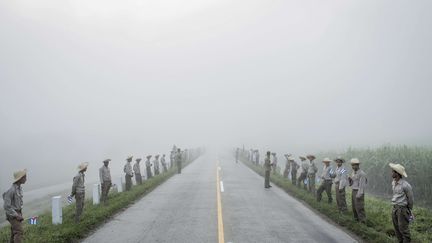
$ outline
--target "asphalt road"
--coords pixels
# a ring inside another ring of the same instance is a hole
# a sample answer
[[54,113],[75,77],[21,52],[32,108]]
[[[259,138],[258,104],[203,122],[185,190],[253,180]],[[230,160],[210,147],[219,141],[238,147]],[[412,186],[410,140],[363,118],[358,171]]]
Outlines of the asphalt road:
[[[221,157],[209,155],[205,155],[185,168],[182,174],[176,175],[129,208],[116,216],[109,222],[89,236],[84,242],[234,242],[321,242],[356,242],[356,240],[343,231],[319,217],[312,211],[280,189],[274,186],[270,189],[264,189],[263,178],[256,174],[241,163],[237,163],[228,156]],[[221,214],[218,216],[218,189],[220,196]],[[221,183],[217,182],[216,170],[219,166],[219,176]],[[218,218],[222,220],[223,225],[218,225]],[[223,190],[217,188],[217,184],[222,185]]]

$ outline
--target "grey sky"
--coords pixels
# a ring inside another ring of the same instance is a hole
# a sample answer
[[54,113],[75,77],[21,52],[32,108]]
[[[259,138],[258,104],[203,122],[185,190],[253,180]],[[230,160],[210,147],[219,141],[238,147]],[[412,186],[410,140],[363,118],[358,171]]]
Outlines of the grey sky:
[[113,168],[119,170],[128,154],[141,155],[167,152],[174,142],[186,148],[203,145],[228,147],[244,144],[248,147],[297,152],[344,148],[351,145],[358,146],[378,145],[383,143],[430,144],[432,139],[432,118],[430,92],[432,88],[432,28],[431,1],[389,1],[260,1],[194,0],[106,1],[2,0],[0,4],[0,161],[2,165],[0,185],[9,184],[11,172],[25,166],[37,177],[48,175],[42,182],[71,180],[77,164],[82,161],[91,161],[89,173],[94,176],[103,159],[110,157],[114,159]]

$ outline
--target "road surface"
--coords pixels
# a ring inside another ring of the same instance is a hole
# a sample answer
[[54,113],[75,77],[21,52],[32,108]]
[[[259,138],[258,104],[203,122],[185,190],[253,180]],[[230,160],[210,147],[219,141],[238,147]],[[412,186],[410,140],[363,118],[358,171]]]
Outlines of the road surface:
[[357,241],[342,230],[322,219],[312,211],[280,189],[274,186],[270,189],[264,189],[262,178],[241,163],[237,163],[229,156],[222,157],[209,155],[205,155],[194,162],[184,169],[181,175],[176,175],[149,194],[90,235],[84,242],[228,242],[238,243],[243,242],[344,242],[344,243]]

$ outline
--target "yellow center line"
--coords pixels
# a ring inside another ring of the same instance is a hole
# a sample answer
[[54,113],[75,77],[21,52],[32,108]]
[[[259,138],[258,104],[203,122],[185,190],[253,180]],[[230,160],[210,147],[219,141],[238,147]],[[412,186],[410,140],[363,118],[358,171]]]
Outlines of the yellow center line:
[[217,196],[217,205],[218,223],[218,235],[219,243],[224,243],[224,231],[223,222],[222,211],[221,196],[220,187],[219,168],[219,162],[217,162],[216,171],[216,178]]

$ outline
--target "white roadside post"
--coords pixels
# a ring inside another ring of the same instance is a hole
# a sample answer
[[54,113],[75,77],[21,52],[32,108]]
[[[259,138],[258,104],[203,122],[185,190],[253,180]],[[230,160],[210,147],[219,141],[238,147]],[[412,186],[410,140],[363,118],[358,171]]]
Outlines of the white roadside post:
[[118,193],[123,192],[122,183],[122,177],[117,177],[116,181],[115,182],[117,189],[117,191]]
[[58,224],[62,224],[62,213],[61,200],[61,196],[55,196],[53,197],[52,198],[52,224],[56,225]]
[[93,205],[96,205],[100,203],[99,194],[99,184],[94,184],[93,187]]

